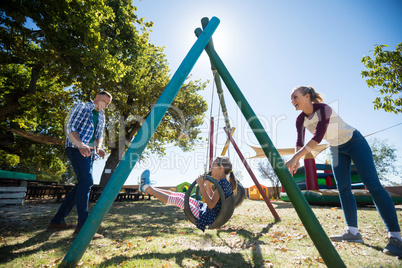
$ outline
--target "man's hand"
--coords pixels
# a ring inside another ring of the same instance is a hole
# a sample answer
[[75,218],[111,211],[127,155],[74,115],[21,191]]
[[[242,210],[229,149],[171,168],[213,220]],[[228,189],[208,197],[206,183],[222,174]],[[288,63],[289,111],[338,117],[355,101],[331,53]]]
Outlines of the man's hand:
[[91,151],[92,148],[86,145],[83,145],[78,148],[80,152],[83,157],[88,157],[90,156],[92,152]]
[[96,152],[101,158],[102,156],[102,160],[106,155],[106,152],[102,149],[98,148],[97,147]]

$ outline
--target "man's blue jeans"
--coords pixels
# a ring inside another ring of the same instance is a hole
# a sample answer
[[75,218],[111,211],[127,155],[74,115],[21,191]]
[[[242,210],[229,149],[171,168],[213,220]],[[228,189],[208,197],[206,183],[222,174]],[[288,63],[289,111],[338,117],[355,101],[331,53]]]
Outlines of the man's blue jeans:
[[77,228],[82,227],[89,214],[88,209],[88,204],[91,187],[93,186],[93,178],[92,173],[94,158],[94,154],[88,157],[83,157],[77,148],[68,147],[66,150],[66,154],[70,161],[77,177],[77,183],[73,189],[68,193],[58,211],[55,216],[51,222],[54,223],[60,223],[65,222],[65,218],[68,216],[75,204],[77,208],[78,219]]
[[389,232],[399,232],[400,230],[394,204],[389,194],[382,186],[379,180],[376,168],[375,167],[371,149],[366,140],[359,131],[355,130],[351,139],[344,144],[330,147],[333,173],[336,181],[342,207],[346,221],[347,226],[353,227],[357,227],[357,208],[356,201],[351,190],[351,159],[356,167],[359,175],[362,181],[371,195],[375,205]]

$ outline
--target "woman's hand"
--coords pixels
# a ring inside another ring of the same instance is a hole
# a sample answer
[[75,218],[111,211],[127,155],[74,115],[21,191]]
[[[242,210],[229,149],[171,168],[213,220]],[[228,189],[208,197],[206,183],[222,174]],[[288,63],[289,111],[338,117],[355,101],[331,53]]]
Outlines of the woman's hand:
[[294,155],[293,156],[290,160],[286,162],[286,165],[289,170],[289,172],[291,173],[292,177],[296,172],[299,167],[300,163],[299,165],[299,158]]

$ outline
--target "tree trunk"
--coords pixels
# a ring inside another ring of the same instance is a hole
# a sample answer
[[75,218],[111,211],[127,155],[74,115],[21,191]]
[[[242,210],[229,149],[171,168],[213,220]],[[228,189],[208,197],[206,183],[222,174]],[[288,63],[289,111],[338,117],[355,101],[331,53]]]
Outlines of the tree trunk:
[[[111,154],[109,156],[106,162],[105,167],[102,173],[100,181],[99,186],[104,187],[105,187],[113,174],[117,166],[120,162],[122,158],[128,147],[127,145],[126,147],[126,141],[131,141],[133,137],[138,131],[140,129],[141,125],[139,122],[135,122],[133,126],[131,126],[130,130],[127,135],[124,135],[124,133],[120,133],[120,137],[115,147],[111,150]],[[120,124],[120,129],[122,129],[122,125],[124,125],[125,124]]]
[[105,165],[104,169],[102,173],[101,178],[99,185],[102,187],[105,187],[111,177],[113,173],[120,161],[122,155],[123,154],[119,152],[122,151],[118,148],[116,148],[111,150],[111,153],[108,158]]

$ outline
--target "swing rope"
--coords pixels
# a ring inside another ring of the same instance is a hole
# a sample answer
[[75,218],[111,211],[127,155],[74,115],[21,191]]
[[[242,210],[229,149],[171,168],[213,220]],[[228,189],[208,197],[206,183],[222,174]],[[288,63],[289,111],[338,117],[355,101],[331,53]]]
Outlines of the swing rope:
[[215,133],[215,139],[214,154],[213,154],[215,159],[216,155],[217,147],[218,139],[219,127],[220,123],[219,125],[220,120],[221,106],[219,106],[218,110],[218,114],[217,119],[218,117],[217,123],[217,127]]
[[[220,197],[221,205],[221,209],[218,215],[214,221],[211,225],[206,228],[210,229],[214,229],[218,228],[226,223],[232,216],[237,202],[233,193],[230,196],[226,197],[224,192],[218,181],[207,174],[204,178],[213,184],[215,188],[218,192]],[[196,220],[193,214],[190,209],[189,203],[189,199],[192,191],[197,184],[195,180],[190,186],[186,192],[185,196],[184,205],[184,212],[189,221],[196,225]],[[211,142],[214,142],[210,139],[214,139],[214,135],[210,135],[209,145],[207,149],[207,154],[212,151],[213,158],[216,156],[216,143],[212,149]],[[215,83],[213,83],[212,95],[211,100],[210,123],[212,119],[214,94],[215,88]],[[207,172],[207,167],[211,160],[206,157],[206,162],[204,167],[205,175]],[[218,130],[219,128],[219,118],[221,110],[221,106],[219,106],[218,115]],[[218,138],[218,133],[211,133],[215,135],[216,142]],[[211,123],[211,132],[213,127]],[[199,194],[196,190],[196,196]]]
[[[211,122],[213,112],[214,94],[215,88],[215,84],[213,81],[213,85],[211,93],[211,100],[210,111],[209,122]],[[209,164],[211,160],[206,157],[206,159],[204,167],[204,174],[208,174],[207,173],[209,169]],[[212,142],[210,138],[209,139],[209,143],[208,143],[206,155],[208,156],[211,149],[211,142]],[[211,132],[211,129],[210,130]]]

